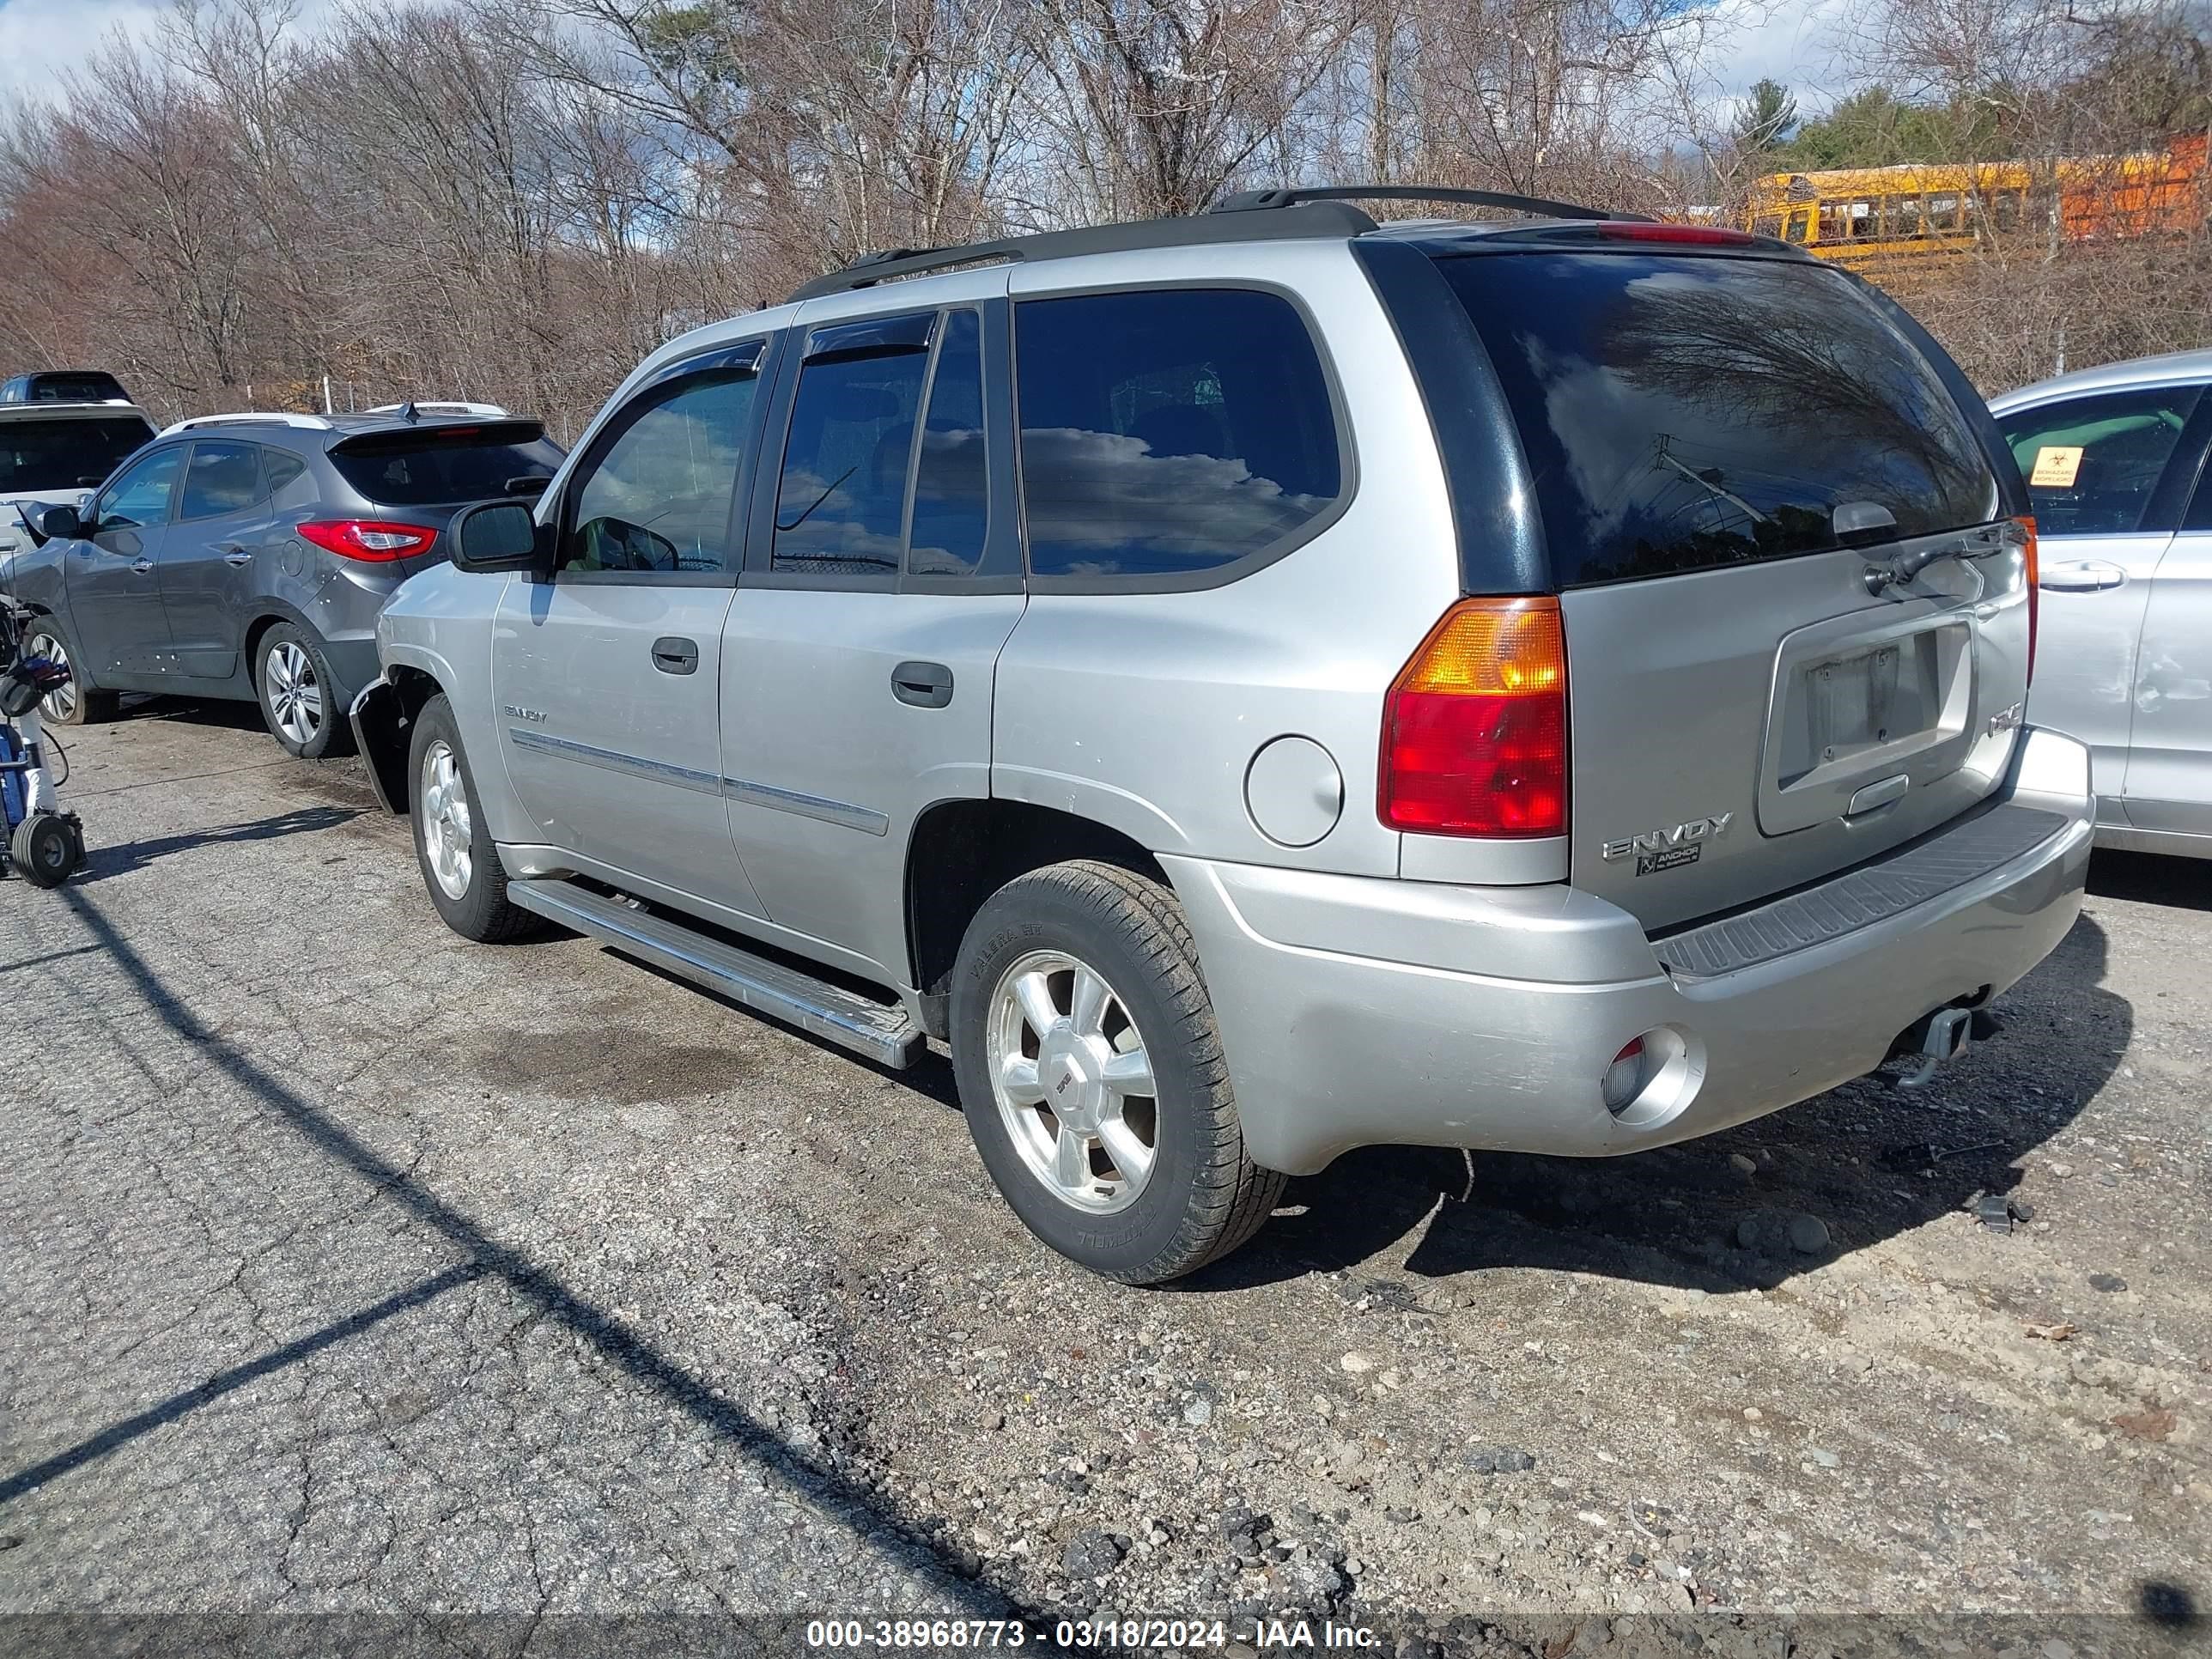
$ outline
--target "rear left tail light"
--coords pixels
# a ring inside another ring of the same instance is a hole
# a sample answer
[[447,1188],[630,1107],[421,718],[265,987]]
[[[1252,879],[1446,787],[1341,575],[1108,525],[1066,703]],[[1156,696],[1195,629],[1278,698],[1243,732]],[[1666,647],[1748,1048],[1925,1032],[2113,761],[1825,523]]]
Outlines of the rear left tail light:
[[437,529],[398,522],[349,519],[302,522],[296,526],[297,533],[316,545],[347,558],[369,562],[388,562],[424,553],[434,544],[438,534]]
[[1449,611],[1397,676],[1386,697],[1378,781],[1378,811],[1386,826],[1401,830],[1474,837],[1523,838],[1563,835],[1567,824],[1566,670],[1561,617],[1556,598],[1463,599]]

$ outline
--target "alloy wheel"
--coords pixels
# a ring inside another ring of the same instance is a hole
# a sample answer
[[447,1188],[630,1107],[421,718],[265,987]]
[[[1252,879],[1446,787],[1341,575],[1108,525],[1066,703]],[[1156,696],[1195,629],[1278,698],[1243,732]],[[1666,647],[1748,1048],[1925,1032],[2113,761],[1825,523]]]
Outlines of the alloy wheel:
[[[73,715],[79,702],[79,691],[74,678],[41,698],[40,707],[44,717],[58,724],[67,724]],[[64,667],[70,666],[65,646],[50,632],[34,632],[29,636],[25,647],[27,657],[45,657]]]
[[265,661],[264,679],[272,714],[283,734],[301,747],[312,742],[320,729],[324,716],[323,694],[310,655],[298,642],[284,639],[270,651]]
[[1070,1206],[1095,1214],[1125,1209],[1141,1195],[1158,1159],[1158,1117],[1152,1068],[1146,1046],[1125,1002],[1102,974],[1065,951],[1037,950],[1012,963],[993,994],[987,1030],[987,1060],[994,1097],[1005,1127],[1025,1166],[1046,1189]]
[[424,752],[417,798],[425,854],[437,884],[448,898],[458,902],[467,896],[472,876],[472,822],[457,753],[443,738],[433,739]]

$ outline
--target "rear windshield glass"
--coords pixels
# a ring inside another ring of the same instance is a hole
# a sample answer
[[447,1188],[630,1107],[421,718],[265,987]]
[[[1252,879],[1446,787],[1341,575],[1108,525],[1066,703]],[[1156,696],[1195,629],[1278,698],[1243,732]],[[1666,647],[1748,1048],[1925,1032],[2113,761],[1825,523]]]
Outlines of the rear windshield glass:
[[127,395],[119,383],[110,375],[41,375],[32,380],[29,402],[97,402],[106,400],[127,400]]
[[1995,510],[1995,480],[1970,428],[1928,362],[1836,273],[1806,263],[1607,252],[1550,252],[1465,257],[1439,261],[1489,351],[1511,404],[1536,488],[1554,582],[1565,588],[1833,549],[1832,511],[1840,502],[1873,502],[1891,512],[1903,537],[1984,522]]
[[44,491],[70,493],[101,483],[121,459],[152,438],[154,429],[141,417],[33,420],[0,420],[0,493]]
[[541,436],[535,422],[505,422],[495,427],[394,433],[348,441],[330,453],[330,459],[347,483],[372,501],[392,506],[422,506],[473,501],[506,495],[508,480],[530,474],[550,477],[562,457],[562,450]]

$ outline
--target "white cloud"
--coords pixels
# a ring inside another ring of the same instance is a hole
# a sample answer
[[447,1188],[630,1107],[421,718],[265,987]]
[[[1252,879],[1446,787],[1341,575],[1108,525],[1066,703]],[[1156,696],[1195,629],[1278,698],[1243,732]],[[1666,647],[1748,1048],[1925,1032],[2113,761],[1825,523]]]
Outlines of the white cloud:
[[[63,70],[80,66],[87,56],[118,31],[133,40],[149,40],[174,9],[174,0],[0,0],[0,109],[23,97],[35,97],[54,86]],[[295,32],[310,34],[336,20],[342,0],[293,0]],[[387,5],[415,3],[416,0],[385,0]]]
[[1772,79],[1790,88],[1805,115],[1819,114],[1848,89],[1848,75],[1838,55],[1843,31],[1870,9],[1864,0],[1717,0],[1711,9],[1705,70],[1723,100],[1733,103],[1760,79]]
[[120,29],[137,40],[147,37],[168,9],[166,0],[0,0],[0,102],[10,102],[19,96],[35,94],[52,85],[63,70],[76,65],[113,30]]

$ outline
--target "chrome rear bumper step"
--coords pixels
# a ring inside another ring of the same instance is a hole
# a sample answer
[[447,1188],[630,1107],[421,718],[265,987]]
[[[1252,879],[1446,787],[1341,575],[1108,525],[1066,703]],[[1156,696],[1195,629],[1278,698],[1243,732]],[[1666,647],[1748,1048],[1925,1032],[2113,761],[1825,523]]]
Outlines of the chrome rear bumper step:
[[890,1067],[904,1067],[915,1062],[927,1045],[925,1033],[900,1005],[882,1003],[694,929],[662,914],[634,907],[556,878],[510,880],[506,892],[510,902],[565,927],[586,933],[697,985]]

